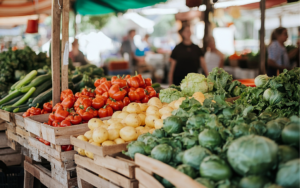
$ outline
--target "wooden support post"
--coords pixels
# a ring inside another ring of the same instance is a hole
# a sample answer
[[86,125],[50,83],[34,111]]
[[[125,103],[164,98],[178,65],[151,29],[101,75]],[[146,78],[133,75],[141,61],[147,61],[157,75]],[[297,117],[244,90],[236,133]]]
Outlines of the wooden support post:
[[265,47],[266,49],[265,42],[265,12],[266,6],[265,4],[266,0],[261,0],[260,3],[261,16],[261,20],[260,37],[260,73],[262,74],[266,74],[265,65]]
[[61,54],[60,47],[60,28],[61,14],[61,10],[62,0],[53,0],[52,3],[52,28],[51,32],[52,36],[51,49],[51,59],[52,79],[52,97],[53,107],[56,103],[60,102],[60,63],[61,57],[60,59]]
[[24,188],[33,188],[34,186],[34,176],[25,170],[24,171]]
[[211,10],[211,4],[210,0],[205,0],[206,9],[204,15],[204,19],[205,25],[204,30],[203,45],[203,50],[204,54],[206,52],[207,44],[207,39],[210,34],[210,26],[209,17],[209,13]]
[[[64,58],[65,46],[67,43],[69,47],[69,0],[63,0],[62,20],[62,39],[61,58],[61,80],[61,87],[62,91],[66,89],[68,89],[68,65],[66,64],[68,61],[68,59],[67,58],[67,62],[64,62]],[[69,56],[69,54],[66,55]],[[68,53],[68,50],[67,51]]]

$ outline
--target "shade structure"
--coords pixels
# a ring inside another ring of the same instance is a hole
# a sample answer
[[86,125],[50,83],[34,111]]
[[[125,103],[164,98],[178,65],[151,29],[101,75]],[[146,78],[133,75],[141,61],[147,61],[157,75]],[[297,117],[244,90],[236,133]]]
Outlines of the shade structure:
[[129,9],[133,9],[140,8],[153,5],[157,3],[164,2],[168,1],[166,0],[76,0],[75,3],[75,8],[76,12],[82,15],[98,15],[105,14],[113,12],[123,12]]

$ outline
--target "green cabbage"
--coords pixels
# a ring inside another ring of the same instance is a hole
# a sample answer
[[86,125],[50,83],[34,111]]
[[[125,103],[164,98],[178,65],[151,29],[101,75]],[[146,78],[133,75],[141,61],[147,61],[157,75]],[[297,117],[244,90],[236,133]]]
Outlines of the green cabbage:
[[151,135],[148,131],[148,133],[141,134],[138,138],[137,141],[139,141],[143,142],[146,137],[151,136]]
[[182,81],[180,86],[183,93],[188,96],[192,96],[195,92],[199,92],[206,93],[213,90],[213,83],[204,76],[205,75],[194,73],[189,73]]
[[251,123],[250,122],[250,127],[253,127],[256,131],[258,135],[263,135],[267,130],[267,129],[264,122],[260,121],[255,121]]
[[285,188],[299,188],[300,184],[299,182],[300,172],[300,159],[294,159],[280,166],[278,171],[276,175],[276,184],[280,185]]
[[149,155],[154,147],[158,145],[157,138],[153,136],[149,136],[145,138],[143,142],[144,142],[145,146],[144,148],[145,152],[145,154]]
[[269,77],[266,75],[260,75],[256,77],[254,81],[257,88],[258,87],[262,87],[266,86],[267,82],[268,84]]
[[270,88],[266,90],[265,90],[263,94],[263,98],[265,101],[269,101],[273,93],[272,89]]
[[161,182],[165,188],[172,188],[175,186],[167,180],[168,179],[163,178]]
[[298,158],[299,158],[299,152],[298,154],[297,150],[290,146],[285,145],[281,145],[277,148],[279,149],[278,153],[279,163],[284,163],[291,160]]
[[273,141],[265,137],[261,136],[253,135],[244,136],[233,141],[230,145],[227,152],[227,157],[230,164],[235,171],[241,175],[259,175],[264,174],[268,171],[272,169],[277,163],[277,158],[278,148],[277,144]]
[[265,188],[263,187],[271,181],[266,178],[261,176],[250,176],[246,177],[243,177],[240,182],[239,184],[239,188]]
[[277,122],[279,121],[273,120],[271,121],[270,121],[266,124],[267,130],[265,134],[265,136],[273,140],[278,141],[280,138],[282,130],[284,126],[281,124]]
[[265,90],[265,92],[263,94],[263,98],[264,100],[269,102],[270,105],[271,103],[271,105],[279,103],[282,99],[284,95],[284,94],[277,90],[269,88],[270,89]]
[[179,117],[175,116],[171,116],[169,117],[165,119],[164,119],[163,123],[163,127],[164,131],[168,134],[177,133],[181,133],[182,131],[183,123]]
[[206,178],[199,178],[201,177],[197,178],[194,180],[207,188],[214,188],[215,186],[214,187],[214,182],[213,182]]
[[181,164],[183,165],[179,165],[176,169],[181,172],[194,179],[195,178],[197,177],[197,174],[195,170],[190,166],[186,164]]
[[232,132],[235,138],[238,138],[242,136],[253,134],[257,134],[257,133],[254,127],[250,127],[250,126],[244,123],[240,123],[240,124],[234,126],[232,130]]
[[215,150],[214,149],[222,144],[222,139],[219,133],[214,129],[206,129],[200,133],[198,137],[199,143],[201,146],[207,148],[211,150]]
[[177,100],[182,97],[184,97],[184,94],[181,92],[173,88],[166,88],[168,89],[164,89],[160,90],[159,97],[159,98],[161,101],[162,102],[171,103],[173,101]]
[[199,170],[200,165],[203,159],[208,156],[211,155],[211,152],[205,148],[204,148],[200,146],[195,146],[185,151],[183,157],[183,163],[186,164],[187,164],[198,170]]
[[170,146],[166,144],[160,144],[156,146],[155,146],[151,152],[151,157],[157,160],[161,161],[165,163],[167,163],[171,161],[172,157],[173,148]]
[[129,151],[124,154],[132,158],[133,160],[134,158],[135,153],[145,154],[144,147],[145,149],[145,144],[143,142],[139,141],[134,141],[132,142],[127,145],[128,150]]
[[207,114],[197,114],[199,115],[194,115],[188,118],[187,122],[186,123],[186,127],[189,129],[193,128],[197,128],[204,127],[205,125],[205,119],[206,121]]
[[159,138],[165,137],[165,131],[162,129],[155,129],[152,134],[154,137]]
[[212,180],[215,181],[219,181],[223,180],[230,179],[232,175],[232,172],[230,166],[223,160],[220,157],[212,155],[205,158],[203,160],[200,165],[200,173],[201,177],[207,178]]
[[300,124],[293,122],[289,122],[284,128],[281,133],[281,135],[283,143],[290,145],[297,146],[295,147],[299,148],[300,134]]

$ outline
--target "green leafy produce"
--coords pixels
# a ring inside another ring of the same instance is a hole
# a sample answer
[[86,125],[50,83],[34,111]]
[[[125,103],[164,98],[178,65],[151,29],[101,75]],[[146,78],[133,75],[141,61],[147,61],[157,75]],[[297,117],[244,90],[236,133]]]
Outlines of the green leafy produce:
[[155,129],[152,134],[152,136],[157,137],[155,138],[160,138],[165,137],[165,131],[162,129]]
[[214,188],[214,182],[213,182],[206,178],[199,178],[201,177],[197,178],[194,180],[207,188]]
[[263,187],[271,181],[266,178],[262,176],[246,176],[248,177],[243,177],[240,182],[239,184],[239,188],[265,188]]
[[269,77],[267,75],[260,75],[256,77],[254,81],[257,88],[258,87],[261,88],[259,87],[263,87],[268,83]]
[[244,136],[235,140],[231,143],[227,152],[227,157],[230,164],[235,171],[241,175],[259,175],[264,174],[275,166],[277,162],[278,147],[275,142],[265,137],[254,135],[250,135],[248,136]]
[[253,127],[258,135],[264,135],[265,132],[266,134],[267,129],[264,122],[260,121],[255,121],[251,123],[250,122],[250,127]]
[[189,73],[182,81],[180,86],[183,93],[184,94],[188,96],[192,96],[195,92],[199,92],[206,93],[213,90],[213,82],[205,77],[204,75],[195,73]]
[[203,147],[207,148],[211,150],[215,150],[214,149],[222,144],[222,139],[219,133],[214,129],[205,129],[199,134],[198,141],[199,139],[199,144]]
[[265,134],[265,136],[273,140],[278,141],[280,138],[282,130],[285,127],[277,121],[275,120],[271,120],[273,121],[270,121],[266,124],[267,130]]
[[151,157],[157,160],[167,163],[171,161],[172,157],[173,148],[170,146],[166,144],[160,144],[153,148],[153,150],[151,152]]
[[138,141],[139,141],[143,142],[146,137],[147,137],[152,135],[149,133],[145,133],[141,135],[140,135],[137,140]]
[[300,185],[299,181],[300,173],[300,159],[294,159],[280,166],[278,171],[276,175],[276,184],[280,185],[285,188],[298,188]]
[[295,122],[289,122],[282,131],[281,135],[283,143],[294,146],[299,147],[300,135],[300,124]]
[[252,134],[256,134],[256,129],[254,127],[250,127],[250,126],[244,123],[240,123],[242,124],[239,124],[235,126],[234,127],[232,131],[233,134],[235,138],[239,138],[239,137]]
[[218,181],[223,180],[230,179],[232,175],[232,172],[230,166],[223,160],[220,157],[212,155],[205,158],[203,160],[200,165],[200,175],[201,177],[208,178],[214,181]]
[[281,145],[277,148],[279,149],[278,151],[278,155],[279,163],[284,163],[294,159],[299,158],[299,154],[297,150],[294,148],[290,146],[285,145]]
[[203,127],[204,128],[207,116],[206,114],[197,114],[199,115],[194,115],[188,118],[187,122],[186,123],[186,127],[190,129],[193,128],[199,128]]
[[197,177],[197,173],[196,173],[195,169],[190,166],[186,164],[181,164],[183,165],[179,165],[176,169],[181,172],[185,174],[194,179],[195,178]]
[[164,118],[163,125],[164,123],[163,127],[164,131],[168,134],[177,133],[181,133],[182,131],[183,123],[179,117],[175,116],[171,116],[169,117],[165,119]]
[[159,97],[159,98],[161,101],[162,102],[171,103],[173,101],[177,100],[182,97],[184,97],[184,94],[181,92],[173,88],[166,88],[168,89],[164,89],[160,90]]
[[134,141],[132,142],[127,145],[128,151],[129,152],[124,153],[134,159],[134,156],[136,153],[145,154],[145,153],[144,149],[145,145],[143,142],[139,141]]
[[204,148],[200,146],[195,146],[185,151],[183,157],[183,163],[191,166],[197,170],[199,170],[200,165],[203,159],[208,156],[211,155],[211,152],[205,148]]
[[167,180],[168,179],[163,178],[161,182],[165,188],[172,188],[175,186]]

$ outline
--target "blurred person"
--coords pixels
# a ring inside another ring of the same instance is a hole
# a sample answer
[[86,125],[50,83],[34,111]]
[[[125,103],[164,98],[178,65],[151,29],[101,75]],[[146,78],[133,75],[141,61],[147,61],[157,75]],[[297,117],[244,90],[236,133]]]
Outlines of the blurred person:
[[204,58],[206,63],[208,72],[211,72],[213,68],[217,67],[222,68],[223,68],[224,64],[224,56],[216,47],[214,38],[211,36],[209,36],[207,40],[207,48],[208,48],[206,53],[205,54]]
[[190,73],[198,73],[199,68],[201,67],[206,75],[208,75],[206,64],[204,59],[204,55],[201,49],[196,45],[192,43],[191,38],[192,33],[191,32],[190,26],[186,25],[183,25],[181,29],[178,31],[182,38],[182,42],[177,45],[174,49],[171,54],[170,59],[171,64],[168,78],[169,80],[169,84],[173,84],[178,85],[180,84],[182,79],[184,79],[187,74]]
[[[79,46],[78,39],[75,39],[73,43],[72,44],[72,51],[69,52],[69,56],[73,62],[74,64],[75,62],[78,67],[79,66],[87,65],[88,63],[88,61],[84,55],[79,49]],[[78,65],[77,64],[78,62],[80,64]]]
[[267,75],[270,76],[278,76],[276,75],[284,70],[282,69],[290,69],[289,59],[292,58],[297,55],[297,54],[299,50],[299,43],[297,48],[292,50],[288,53],[287,52],[284,43],[287,41],[288,37],[287,29],[283,27],[279,27],[272,32],[271,37],[270,44],[268,47],[268,52],[267,71]]
[[151,45],[149,41],[149,39],[150,35],[148,34],[146,34],[142,40],[142,42],[144,49],[145,54],[146,52],[150,52],[151,50]]

